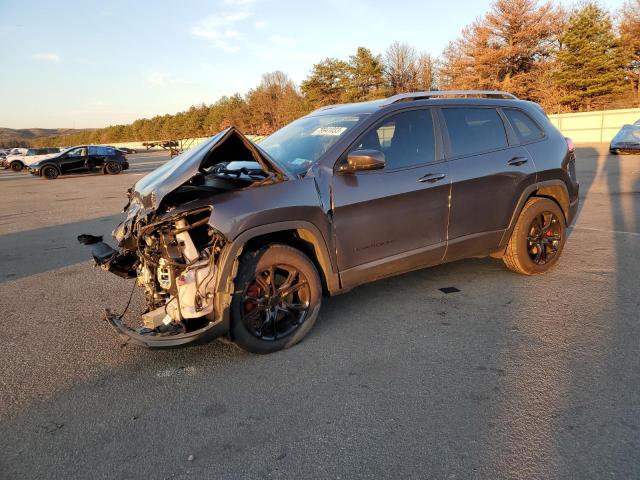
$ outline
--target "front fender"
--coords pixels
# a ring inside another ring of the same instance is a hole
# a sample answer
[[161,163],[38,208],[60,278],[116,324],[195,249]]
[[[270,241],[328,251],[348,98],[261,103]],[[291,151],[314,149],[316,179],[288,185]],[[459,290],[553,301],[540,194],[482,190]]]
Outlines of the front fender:
[[295,220],[272,223],[251,228],[243,232],[226,245],[221,254],[219,265],[219,273],[218,292],[232,293],[234,279],[237,267],[237,259],[242,253],[245,245],[253,239],[264,235],[287,231],[296,231],[302,239],[312,244],[322,271],[320,274],[324,276],[330,293],[334,293],[340,290],[340,283],[334,256],[330,255],[327,242],[316,225],[304,220]]

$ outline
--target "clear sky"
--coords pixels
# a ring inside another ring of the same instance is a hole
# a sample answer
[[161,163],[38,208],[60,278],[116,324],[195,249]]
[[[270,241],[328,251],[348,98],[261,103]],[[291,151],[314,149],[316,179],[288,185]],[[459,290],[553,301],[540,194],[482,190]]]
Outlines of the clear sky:
[[[426,1],[352,0],[172,0],[141,1],[131,0],[0,0],[0,127],[20,128],[35,127],[83,128],[130,122],[138,118],[179,111],[200,103],[211,103],[223,95],[246,91],[259,83],[262,72],[284,70],[297,84],[305,78],[314,63],[326,57],[346,58],[360,45],[380,54],[394,41],[406,42],[437,56],[449,41],[457,37],[463,27],[487,11],[491,0]],[[601,0],[603,6],[615,10],[623,0]],[[574,2],[561,1],[567,7]]]

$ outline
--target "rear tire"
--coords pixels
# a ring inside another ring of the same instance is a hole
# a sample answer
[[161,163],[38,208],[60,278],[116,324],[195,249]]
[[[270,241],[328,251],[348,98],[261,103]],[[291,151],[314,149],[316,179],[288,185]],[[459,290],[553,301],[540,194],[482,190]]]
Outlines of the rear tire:
[[43,167],[42,171],[42,175],[45,179],[50,180],[54,180],[59,176],[59,172],[57,168],[53,166],[50,165],[48,166]]
[[231,336],[237,345],[248,352],[264,354],[286,349],[300,342],[307,334],[316,322],[321,305],[322,291],[320,279],[317,270],[309,258],[297,249],[282,244],[274,244],[258,250],[246,253],[240,261],[231,308]]
[[566,239],[566,225],[563,212],[557,204],[551,199],[538,197],[532,197],[526,203],[517,221],[503,257],[503,261],[510,270],[525,275],[535,275],[545,273],[554,267],[561,255]]
[[108,174],[113,175],[119,174],[122,170],[122,166],[120,163],[111,161],[106,163],[104,171]]

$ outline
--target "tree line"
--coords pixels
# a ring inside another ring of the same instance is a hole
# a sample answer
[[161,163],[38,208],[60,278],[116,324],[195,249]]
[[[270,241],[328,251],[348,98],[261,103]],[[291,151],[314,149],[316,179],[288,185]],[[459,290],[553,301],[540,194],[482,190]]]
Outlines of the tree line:
[[495,0],[487,13],[463,29],[459,37],[449,43],[438,59],[405,43],[395,42],[380,55],[360,46],[348,59],[327,58],[315,64],[306,79],[297,87],[285,73],[278,71],[264,74],[259,85],[243,95],[224,96],[211,105],[199,105],[175,114],[139,119],[128,125],[117,125],[78,134],[36,140],[37,145],[63,145],[188,138],[208,136],[232,125],[249,134],[268,134],[316,108],[330,104],[370,100],[408,91],[481,89],[509,91],[521,98],[538,102],[550,113],[583,111],[606,108],[640,107],[640,0],[629,0],[617,11],[611,13],[595,2],[587,2],[567,11],[557,3],[535,0]]

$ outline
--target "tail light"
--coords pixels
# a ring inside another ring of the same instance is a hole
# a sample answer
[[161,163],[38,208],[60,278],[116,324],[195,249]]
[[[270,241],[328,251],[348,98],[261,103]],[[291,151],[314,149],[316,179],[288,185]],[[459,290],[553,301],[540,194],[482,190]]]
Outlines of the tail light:
[[577,179],[575,169],[575,146],[571,138],[565,137],[565,141],[566,141],[569,153],[569,161],[567,162],[566,169],[569,175],[574,182],[577,182]]
[[571,138],[567,137],[565,137],[565,140],[566,142],[570,153],[574,153],[575,151],[575,145]]

